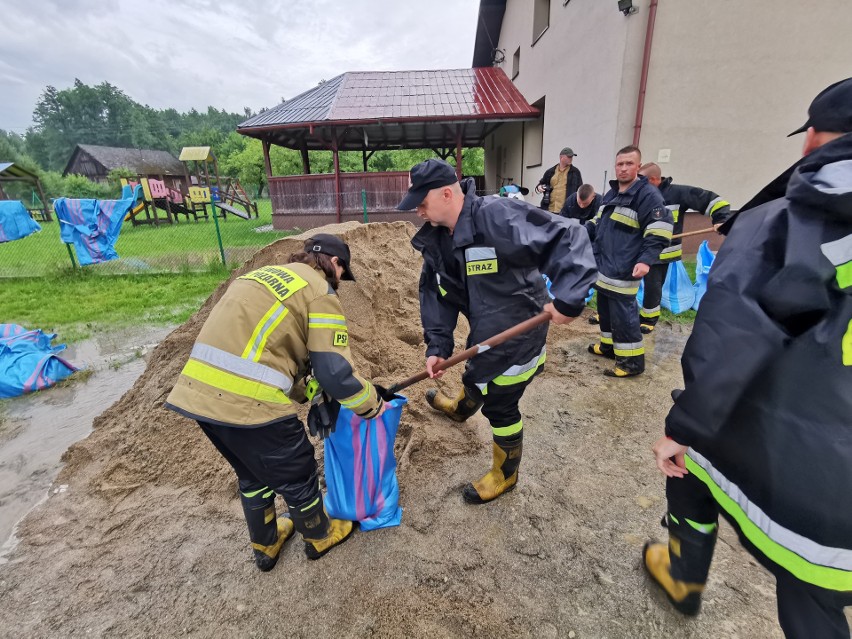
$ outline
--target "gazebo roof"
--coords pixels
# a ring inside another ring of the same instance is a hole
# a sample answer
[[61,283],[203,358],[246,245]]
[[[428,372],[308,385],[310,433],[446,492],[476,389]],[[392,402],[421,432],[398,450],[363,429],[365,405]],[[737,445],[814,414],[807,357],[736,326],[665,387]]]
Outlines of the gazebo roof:
[[0,177],[25,180],[37,180],[38,176],[34,173],[12,162],[0,162]]
[[336,77],[296,97],[251,118],[238,126],[238,132],[282,146],[294,148],[327,149],[335,136],[340,150],[396,148],[420,148],[455,146],[460,135],[462,146],[479,146],[488,134],[503,122],[536,119],[541,113],[527,102],[501,69],[485,67],[453,70],[382,72],[349,72]]

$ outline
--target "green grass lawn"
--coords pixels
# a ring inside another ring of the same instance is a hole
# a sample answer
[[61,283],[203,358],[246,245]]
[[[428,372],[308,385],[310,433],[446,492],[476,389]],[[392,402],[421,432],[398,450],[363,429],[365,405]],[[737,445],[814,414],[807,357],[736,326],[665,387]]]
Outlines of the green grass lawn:
[[[171,224],[132,226],[131,222],[125,222],[115,246],[120,259],[101,264],[89,266],[83,269],[119,273],[169,272],[206,269],[211,263],[221,262],[214,220],[186,221],[181,215],[180,222]],[[60,241],[59,222],[41,222],[42,232],[11,242],[0,244],[0,277],[18,277],[50,275],[73,268],[66,246]],[[228,266],[243,263],[257,248],[267,245],[289,232],[256,232],[257,228],[271,224],[271,204],[269,200],[262,200],[258,202],[259,219],[246,220],[229,215],[224,219],[218,220]]]
[[65,274],[56,277],[18,278],[4,279],[0,285],[0,322],[19,324],[29,329],[39,328],[47,332],[56,332],[60,342],[73,342],[84,339],[99,331],[141,324],[154,325],[178,324],[184,322],[229,275],[229,271],[220,266],[200,272],[169,274],[102,276],[86,272]]

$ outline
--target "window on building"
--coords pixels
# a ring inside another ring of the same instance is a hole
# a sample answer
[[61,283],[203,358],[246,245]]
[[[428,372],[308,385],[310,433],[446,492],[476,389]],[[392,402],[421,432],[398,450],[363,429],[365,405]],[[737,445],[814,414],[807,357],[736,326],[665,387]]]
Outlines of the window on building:
[[512,75],[511,77],[513,81],[517,77],[519,73],[520,57],[520,47],[518,47],[515,52],[513,56],[512,69]]
[[533,26],[532,43],[534,44],[543,34],[547,29],[549,25],[550,4],[550,0],[534,0],[534,9]]
[[533,168],[542,165],[543,131],[545,115],[545,98],[543,97],[532,105],[540,110],[541,114],[538,119],[525,124],[524,137],[524,161],[527,168]]

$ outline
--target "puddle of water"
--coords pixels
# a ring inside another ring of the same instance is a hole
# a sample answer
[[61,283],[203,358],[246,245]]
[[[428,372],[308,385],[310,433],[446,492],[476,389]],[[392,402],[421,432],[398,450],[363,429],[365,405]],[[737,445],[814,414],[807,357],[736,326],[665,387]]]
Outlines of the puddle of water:
[[101,334],[69,347],[61,356],[81,368],[95,371],[87,380],[77,380],[64,387],[56,387],[7,401],[5,405],[5,422],[0,434],[0,564],[5,563],[4,557],[15,545],[14,528],[27,513],[47,497],[49,490],[60,491],[62,487],[51,487],[61,466],[60,457],[71,445],[87,436],[91,431],[93,420],[122,396],[133,384],[145,369],[147,355],[174,327],[138,327],[106,334]]

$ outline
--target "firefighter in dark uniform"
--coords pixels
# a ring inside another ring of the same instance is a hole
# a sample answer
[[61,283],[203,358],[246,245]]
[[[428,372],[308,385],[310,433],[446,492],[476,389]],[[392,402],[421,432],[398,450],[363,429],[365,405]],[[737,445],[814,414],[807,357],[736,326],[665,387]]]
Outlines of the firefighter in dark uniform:
[[638,173],[642,153],[634,146],[628,146],[618,152],[616,158],[616,179],[610,183],[611,188],[603,198],[601,206],[595,217],[585,224],[593,243],[599,272],[596,284],[598,312],[601,332],[600,342],[589,345],[588,350],[594,355],[616,360],[614,369],[603,371],[605,375],[620,378],[638,375],[645,370],[644,347],[640,329],[636,297],[640,279],[645,276],[660,253],[670,243],[672,232],[672,217],[659,191]]
[[[658,187],[673,217],[673,235],[680,235],[683,231],[685,214],[689,210],[699,211],[710,217],[713,225],[717,230],[730,216],[730,204],[713,192],[692,186],[673,183],[671,177],[662,178],[660,166],[655,163],[648,163],[641,166],[639,174],[645,176],[652,185]],[[661,253],[644,279],[644,293],[643,302],[640,312],[640,330],[647,335],[653,331],[659,319],[663,285],[670,264],[682,259],[682,239],[676,238]]]
[[[296,413],[296,404],[314,398],[313,411],[320,408],[319,398],[333,398],[365,419],[382,413],[385,407],[373,384],[354,373],[346,321],[335,291],[340,279],[352,280],[349,246],[335,236],[320,233],[306,242],[304,252],[294,254],[285,266],[265,266],[236,278],[212,309],[197,338],[187,362],[165,406],[197,421],[211,442],[235,470],[256,564],[261,571],[273,569],[283,544],[296,530],[302,534],[308,558],[317,559],[350,536],[354,523],[329,518],[325,512],[318,481],[314,450]],[[275,493],[283,496],[291,518],[276,518]],[[308,373],[315,380],[305,384]]]
[[[435,158],[416,165],[410,172],[411,187],[398,208],[405,211],[414,208],[426,223],[413,238],[412,244],[424,257],[419,293],[428,369],[431,377],[440,377],[432,368],[453,353],[453,334],[460,312],[470,324],[469,347],[536,315],[543,309],[551,313],[553,323],[566,324],[582,312],[585,296],[596,276],[594,257],[586,232],[575,221],[565,220],[517,199],[477,197],[473,180],[458,181],[453,167]],[[546,359],[545,344],[548,328],[547,323],[470,359],[463,376],[463,391],[453,400],[433,390],[426,395],[431,406],[462,422],[481,408],[493,431],[492,468],[480,479],[462,489],[465,501],[477,504],[488,502],[516,486],[522,450],[523,423],[518,404],[529,382],[541,370]],[[543,274],[551,280],[552,303],[548,300]]]
[[724,225],[731,230],[714,263],[705,297],[683,356],[685,386],[666,419],[665,436],[653,445],[658,467],[666,476],[668,544],[648,543],[644,550],[644,566],[680,612],[697,615],[715,546],[719,511],[733,524],[746,548],[776,576],[779,620],[787,638],[849,639],[849,626],[842,607],[852,605],[852,307],[852,77],[823,91],[811,104],[808,122],[794,133],[806,132],[802,158]]

